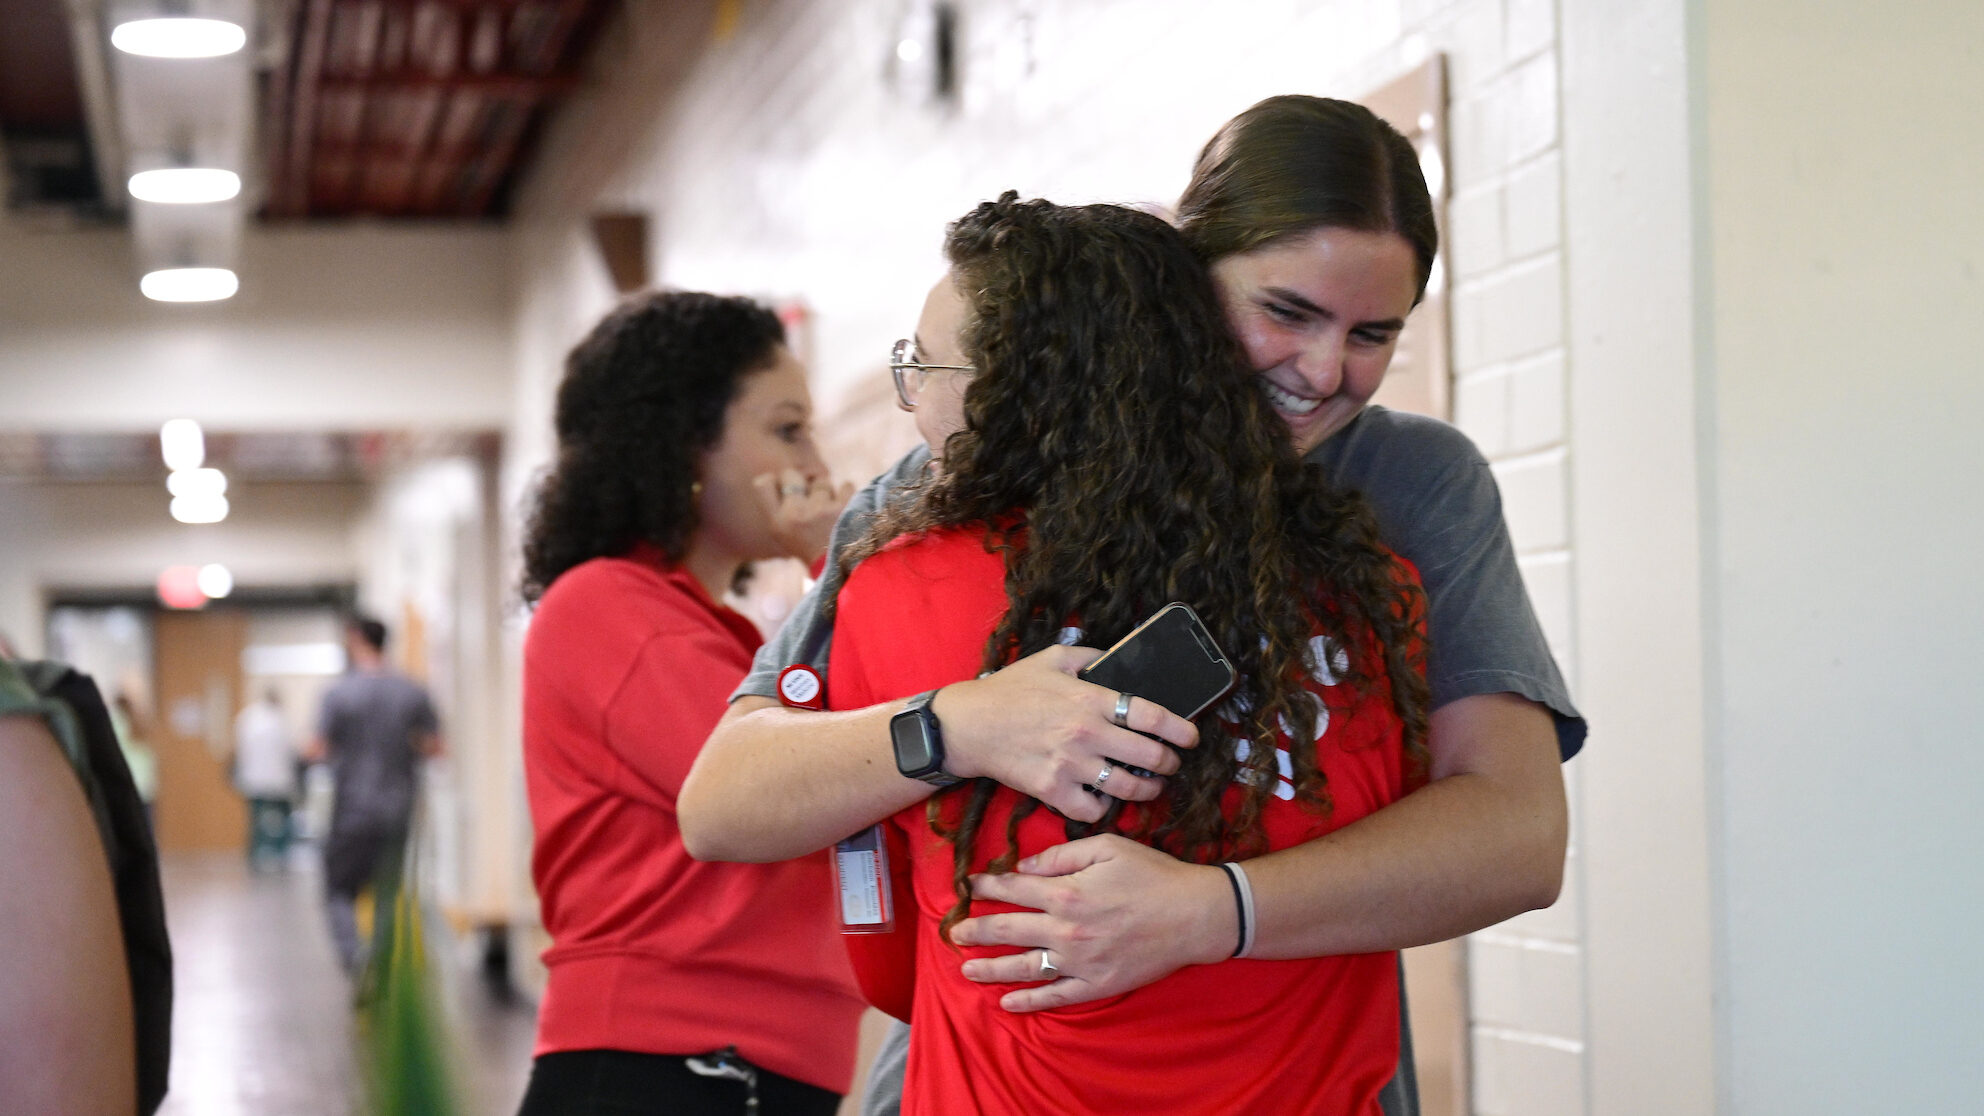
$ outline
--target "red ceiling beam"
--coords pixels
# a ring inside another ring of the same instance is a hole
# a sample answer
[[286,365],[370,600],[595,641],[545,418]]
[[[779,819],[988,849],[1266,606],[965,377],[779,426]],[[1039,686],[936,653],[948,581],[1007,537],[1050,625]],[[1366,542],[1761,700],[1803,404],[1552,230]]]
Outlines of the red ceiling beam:
[[323,67],[333,0],[309,0],[304,14],[301,37],[296,47],[295,79],[286,152],[289,161],[271,210],[290,216],[305,216],[309,210],[313,135],[318,113],[318,82]]
[[361,76],[325,77],[320,82],[320,88],[327,92],[359,91],[371,95],[433,91],[458,92],[489,96],[554,96],[569,93],[581,83],[577,75],[531,75],[507,72],[441,75],[409,70],[392,73],[377,73]]

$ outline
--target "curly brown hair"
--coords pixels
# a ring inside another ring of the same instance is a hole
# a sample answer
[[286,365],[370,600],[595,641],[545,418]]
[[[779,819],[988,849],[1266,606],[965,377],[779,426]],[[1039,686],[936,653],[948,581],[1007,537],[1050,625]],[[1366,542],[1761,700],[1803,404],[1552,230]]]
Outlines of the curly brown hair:
[[534,604],[562,573],[592,558],[624,554],[640,541],[655,545],[672,560],[681,560],[698,525],[693,492],[699,458],[722,437],[725,413],[747,375],[771,366],[786,335],[776,313],[749,299],[680,290],[635,296],[611,311],[569,354],[556,405],[557,458],[539,488],[525,531],[522,597]]
[[[1348,657],[1353,692],[1389,701],[1404,722],[1407,753],[1423,764],[1427,697],[1419,632],[1424,595],[1381,542],[1365,501],[1299,461],[1248,369],[1209,275],[1176,230],[1149,214],[1110,205],[1064,207],[1007,193],[952,224],[944,248],[969,311],[961,342],[977,373],[964,394],[965,427],[946,442],[942,472],[890,508],[842,561],[847,569],[900,534],[946,527],[982,527],[988,548],[1003,551],[1008,611],[987,642],[983,662],[989,671],[1053,644],[1064,625],[1078,621],[1091,644],[1109,646],[1167,601],[1187,601],[1198,611],[1241,675],[1233,698],[1197,720],[1202,746],[1185,752],[1158,811],[1142,811],[1127,832],[1181,858],[1204,863],[1264,851],[1261,810],[1276,784],[1277,725],[1288,725],[1297,800],[1326,811],[1331,799],[1314,748],[1316,706],[1305,686],[1312,635],[1324,629],[1331,658]],[[946,932],[968,909],[972,850],[997,785],[982,778],[932,797],[929,818],[955,846],[958,905],[943,921]],[[1039,802],[1021,802],[991,871],[1009,870],[1017,857],[1016,826]],[[1242,807],[1228,818],[1221,799],[1245,767]],[[1070,823],[1069,836],[1124,827],[1119,810],[1092,827]],[[1239,759],[1228,721],[1254,745]]]

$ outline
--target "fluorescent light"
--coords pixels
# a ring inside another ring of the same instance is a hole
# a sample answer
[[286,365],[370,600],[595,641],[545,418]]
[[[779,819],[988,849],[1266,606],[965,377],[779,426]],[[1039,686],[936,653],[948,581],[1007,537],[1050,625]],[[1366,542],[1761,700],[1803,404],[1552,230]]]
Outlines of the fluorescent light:
[[222,496],[227,488],[226,476],[217,468],[197,468],[186,470],[175,470],[167,478],[167,489],[174,497],[189,497],[197,499]]
[[217,563],[201,566],[197,575],[197,586],[208,599],[219,599],[228,596],[234,587],[234,580],[230,570],[226,566]]
[[132,175],[127,184],[130,194],[138,200],[164,204],[195,204],[225,201],[238,196],[241,186],[240,176],[229,169],[191,167],[148,170]]
[[233,271],[223,268],[175,268],[149,272],[141,278],[141,292],[150,299],[166,302],[198,302],[222,300],[233,296],[238,290],[238,280]]
[[204,442],[201,428],[196,421],[188,419],[173,419],[163,424],[160,435],[163,459],[168,468],[175,471],[198,469],[204,463]]
[[195,524],[216,523],[226,518],[230,507],[225,496],[214,494],[197,495],[173,497],[170,506],[170,513],[174,519],[182,523]]
[[116,25],[111,34],[112,46],[127,53],[160,58],[206,58],[232,54],[242,49],[246,42],[246,31],[239,25],[225,20],[176,17],[135,20]]

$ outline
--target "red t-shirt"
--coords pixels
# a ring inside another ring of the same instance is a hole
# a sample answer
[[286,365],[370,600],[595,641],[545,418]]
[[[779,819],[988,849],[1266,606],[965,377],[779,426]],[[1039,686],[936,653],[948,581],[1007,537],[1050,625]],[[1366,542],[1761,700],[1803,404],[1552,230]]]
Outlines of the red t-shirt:
[[[913,1027],[903,1106],[905,1114],[1190,1111],[1197,1113],[1378,1113],[1377,1095],[1398,1066],[1399,1000],[1396,953],[1278,961],[1238,960],[1189,968],[1121,996],[1062,1009],[1015,1015],[998,1007],[998,998],[1014,986],[972,984],[958,970],[963,959],[1013,952],[1008,948],[952,947],[937,936],[938,921],[954,906],[953,847],[932,831],[921,803],[889,819],[900,855],[891,867],[905,878],[913,910],[898,913],[898,932],[915,934],[912,976],[908,952],[854,939],[857,966],[894,966],[897,972],[862,972],[864,984],[884,990],[914,982]],[[831,708],[858,708],[977,676],[991,630],[1006,611],[1003,558],[985,552],[981,532],[950,530],[899,542],[856,567],[838,598],[829,680]],[[1319,702],[1317,751],[1333,806],[1328,815],[1295,803],[1286,777],[1262,812],[1268,845],[1275,850],[1307,841],[1356,820],[1397,799],[1405,790],[1401,727],[1381,688],[1361,699],[1326,670],[1310,685]],[[982,825],[974,871],[1005,848],[1006,820],[1021,796],[1001,787]],[[1019,854],[1030,855],[1066,840],[1062,817],[1039,807],[1019,826]],[[1006,904],[976,901],[973,916],[1015,909]],[[1230,811],[1240,798],[1237,784],[1227,797]]]
[[591,560],[561,575],[540,600],[525,644],[523,752],[535,838],[532,868],[551,945],[543,957],[550,974],[540,1013],[536,1053],[602,1048],[687,1056],[735,1044],[746,1059],[772,1071],[840,1093],[850,1086],[861,1004],[842,945],[825,853],[774,864],[701,863],[690,858],[680,840],[675,806],[681,783],[762,639],[747,619],[713,601],[695,578],[644,548],[628,558]]

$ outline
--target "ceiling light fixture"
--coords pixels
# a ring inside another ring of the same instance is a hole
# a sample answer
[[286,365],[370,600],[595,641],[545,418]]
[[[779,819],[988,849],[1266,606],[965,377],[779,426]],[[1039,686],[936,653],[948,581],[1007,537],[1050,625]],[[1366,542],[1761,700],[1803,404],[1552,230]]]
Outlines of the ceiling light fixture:
[[227,597],[234,587],[234,579],[228,567],[215,563],[200,566],[197,576],[197,586],[208,599],[218,599]]
[[163,424],[160,434],[162,457],[169,470],[177,471],[198,469],[204,462],[204,441],[202,429],[196,421],[189,419],[173,419]]
[[169,507],[170,514],[176,521],[189,524],[207,524],[220,522],[225,519],[229,511],[229,503],[224,495],[212,494],[187,495],[172,498]]
[[224,201],[237,197],[241,188],[241,178],[234,171],[216,168],[183,167],[149,170],[134,174],[128,181],[128,188],[131,195],[138,200],[164,204],[198,204]]
[[231,297],[238,291],[239,283],[234,271],[223,268],[186,267],[165,269],[149,272],[140,279],[141,292],[148,298],[164,302],[201,302],[223,300]]
[[111,45],[122,51],[136,55],[164,58],[210,58],[236,53],[246,45],[246,31],[238,24],[225,20],[198,18],[173,17],[135,20],[120,24],[111,31]]
[[196,468],[171,472],[166,480],[169,493],[175,497],[207,498],[224,495],[227,489],[226,477],[221,470],[214,468]]

